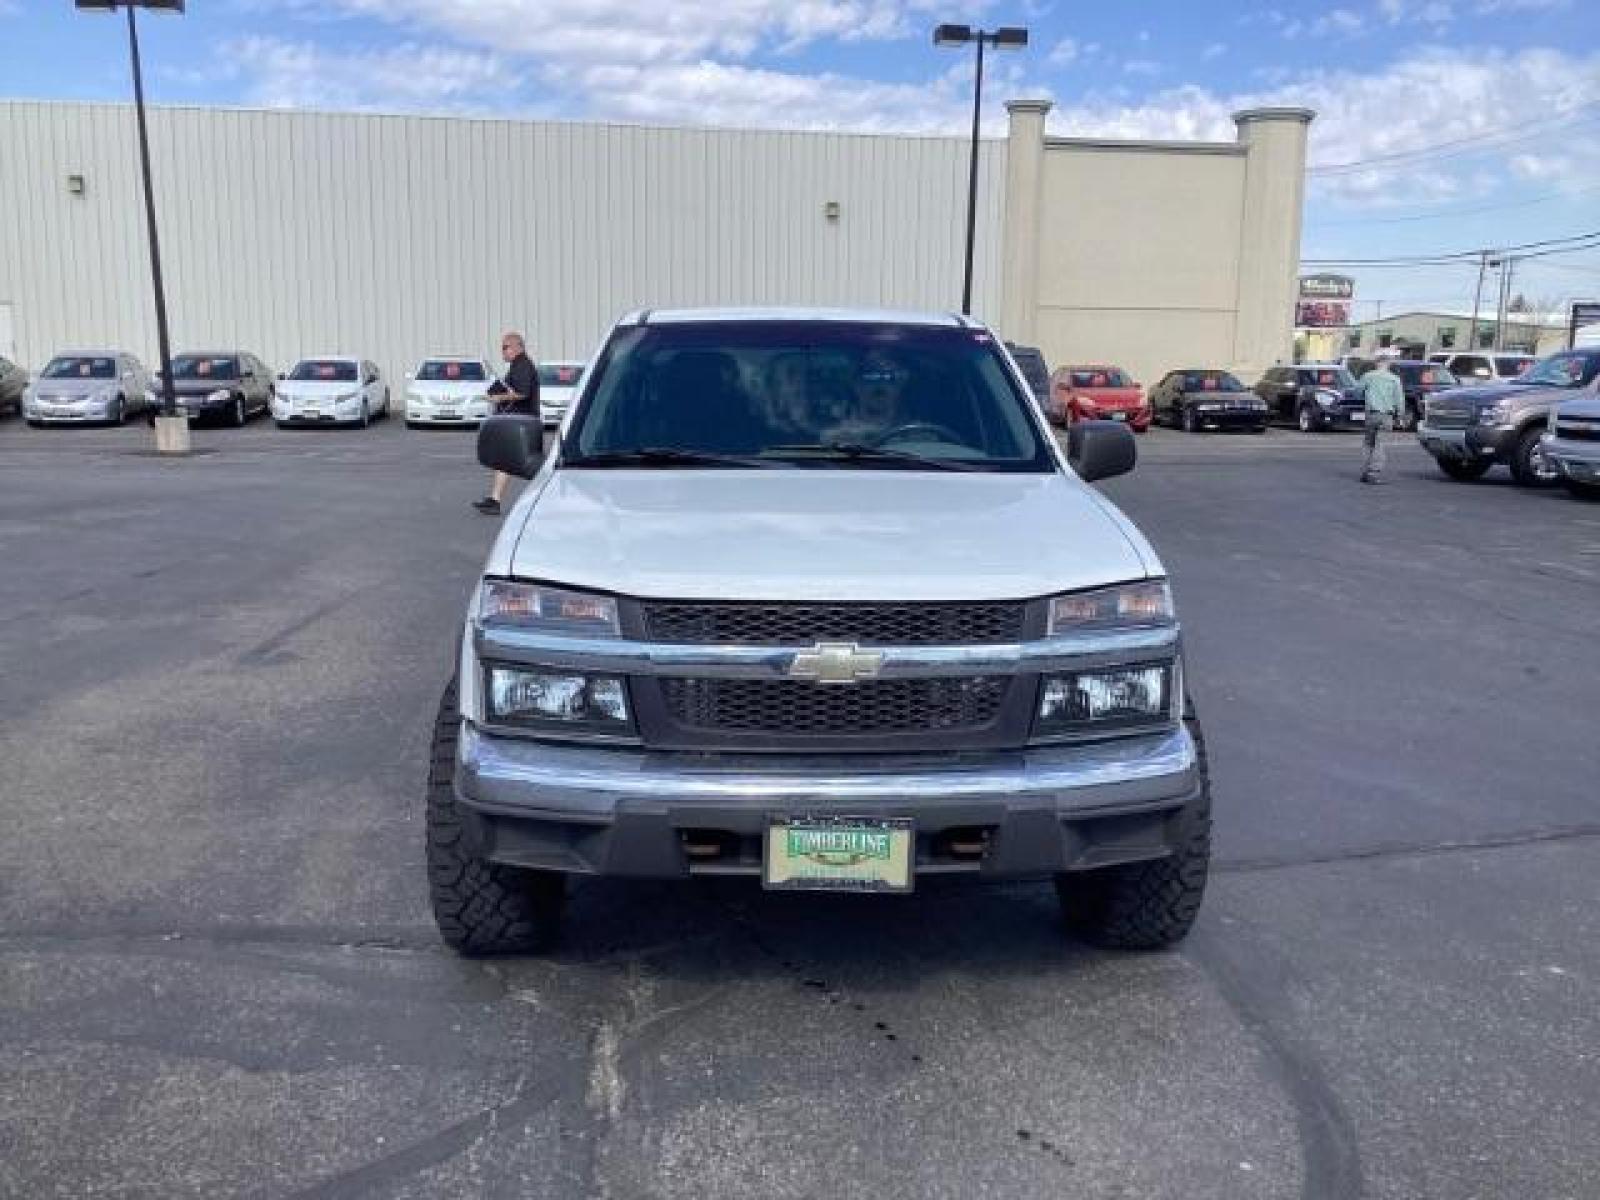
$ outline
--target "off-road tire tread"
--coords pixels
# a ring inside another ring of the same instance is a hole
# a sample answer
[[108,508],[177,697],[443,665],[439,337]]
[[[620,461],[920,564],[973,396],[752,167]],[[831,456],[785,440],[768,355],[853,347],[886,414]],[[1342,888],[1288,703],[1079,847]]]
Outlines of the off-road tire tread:
[[1478,480],[1489,470],[1490,464],[1482,462],[1464,462],[1457,459],[1435,458],[1440,470],[1451,479],[1462,482],[1469,482]]
[[541,951],[553,944],[559,927],[566,881],[558,872],[523,871],[488,862],[470,853],[463,817],[455,798],[453,780],[460,723],[456,684],[452,681],[442,697],[432,739],[426,803],[427,859],[431,905],[440,934],[448,945],[463,955],[474,956]]
[[1056,885],[1065,921],[1070,931],[1091,944],[1110,949],[1153,950],[1170,946],[1187,936],[1199,912],[1209,873],[1211,829],[1211,804],[1207,749],[1192,703],[1186,701],[1186,726],[1196,742],[1202,791],[1198,807],[1191,815],[1185,842],[1172,856],[1153,861],[1056,876]]

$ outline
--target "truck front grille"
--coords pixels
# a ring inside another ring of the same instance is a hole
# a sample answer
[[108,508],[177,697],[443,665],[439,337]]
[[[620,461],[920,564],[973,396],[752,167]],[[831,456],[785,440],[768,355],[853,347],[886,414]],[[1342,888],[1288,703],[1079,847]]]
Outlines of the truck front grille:
[[1594,424],[1578,424],[1558,420],[1556,427],[1556,434],[1558,438],[1580,441],[1600,441],[1600,423]]
[[1025,601],[914,603],[849,603],[645,602],[642,607],[647,638],[660,643],[804,646],[829,641],[876,645],[965,645],[1014,643],[1023,639],[1026,611]]
[[791,737],[830,735],[876,736],[922,732],[940,734],[971,732],[992,724],[998,716],[1011,680],[1006,677],[979,676],[943,679],[880,680],[848,685],[822,685],[805,681],[673,678],[660,680],[662,698],[672,719],[687,730],[779,734]]

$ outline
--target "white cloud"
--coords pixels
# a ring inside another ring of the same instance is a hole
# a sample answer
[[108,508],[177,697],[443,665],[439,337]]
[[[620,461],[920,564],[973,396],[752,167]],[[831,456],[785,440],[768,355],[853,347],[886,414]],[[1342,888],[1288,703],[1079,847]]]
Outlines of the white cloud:
[[1068,36],[1057,43],[1050,53],[1047,60],[1050,64],[1060,66],[1070,65],[1079,58],[1082,48],[1079,42]]
[[1402,22],[1426,24],[1433,27],[1435,31],[1455,20],[1454,10],[1449,0],[1379,0],[1378,11],[1388,24],[1396,25]]
[[1207,61],[1214,60],[1224,55],[1229,48],[1226,44],[1218,42],[1206,44],[1201,53],[1201,59]]
[[1478,0],[1475,10],[1480,16],[1505,12],[1522,12],[1562,10],[1571,7],[1571,0]]
[[1334,36],[1351,37],[1361,34],[1365,28],[1365,20],[1361,15],[1352,10],[1344,8],[1335,8],[1317,18],[1311,25],[1310,30],[1313,36]]
[[1126,74],[1144,77],[1154,77],[1162,74],[1164,69],[1161,63],[1147,59],[1130,59],[1123,62],[1122,69]]

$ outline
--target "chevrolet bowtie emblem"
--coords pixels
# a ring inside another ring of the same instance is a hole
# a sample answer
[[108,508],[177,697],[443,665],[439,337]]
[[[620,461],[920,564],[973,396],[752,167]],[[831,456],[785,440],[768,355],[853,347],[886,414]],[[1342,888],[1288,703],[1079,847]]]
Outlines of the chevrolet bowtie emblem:
[[812,680],[824,684],[848,684],[877,677],[884,657],[881,652],[861,650],[855,643],[819,643],[813,649],[796,654],[787,672],[791,678]]

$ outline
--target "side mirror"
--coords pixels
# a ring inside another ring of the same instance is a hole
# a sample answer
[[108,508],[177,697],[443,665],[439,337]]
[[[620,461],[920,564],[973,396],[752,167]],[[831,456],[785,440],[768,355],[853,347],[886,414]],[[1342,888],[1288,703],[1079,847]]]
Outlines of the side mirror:
[[1086,421],[1073,424],[1068,435],[1068,459],[1082,481],[1090,482],[1127,473],[1134,469],[1137,459],[1137,449],[1134,434],[1125,423],[1113,421]]
[[541,417],[516,414],[490,416],[480,424],[477,446],[478,458],[481,466],[523,479],[532,478],[542,466],[544,458],[543,427]]

